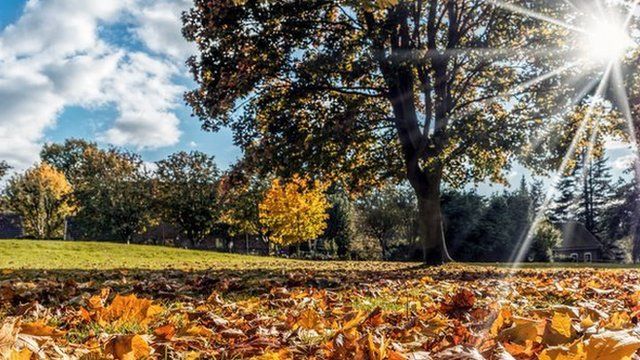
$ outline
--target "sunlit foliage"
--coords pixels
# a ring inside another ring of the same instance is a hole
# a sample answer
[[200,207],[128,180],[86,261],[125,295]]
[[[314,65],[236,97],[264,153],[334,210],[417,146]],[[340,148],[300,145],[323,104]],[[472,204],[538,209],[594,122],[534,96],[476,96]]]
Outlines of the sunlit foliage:
[[327,212],[329,205],[325,195],[325,187],[318,182],[311,182],[303,178],[296,176],[289,181],[285,181],[278,179],[274,180],[259,206],[259,213],[261,225],[265,228],[270,241],[280,245],[293,245],[312,240],[321,235],[326,228]]
[[23,174],[14,176],[9,182],[6,191],[6,199],[8,208],[21,216],[25,233],[29,236],[41,239],[59,238],[63,236],[65,219],[74,213],[74,206],[71,198],[73,190],[63,173],[46,163],[42,163],[30,169]]

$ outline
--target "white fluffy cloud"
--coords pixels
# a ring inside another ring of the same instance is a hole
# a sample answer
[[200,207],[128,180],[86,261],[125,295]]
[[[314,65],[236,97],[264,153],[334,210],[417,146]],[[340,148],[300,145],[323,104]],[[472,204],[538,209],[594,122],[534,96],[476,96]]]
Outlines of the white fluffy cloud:
[[[117,108],[118,116],[107,130],[95,136],[104,141],[141,148],[154,148],[176,144],[180,137],[179,120],[173,112],[180,106],[183,87],[174,82],[184,76],[184,61],[193,49],[180,35],[180,13],[189,6],[186,0],[29,0],[20,19],[0,32],[0,159],[5,159],[18,168],[24,168],[36,160],[45,131],[55,126],[57,118],[67,106],[91,108],[108,105]],[[107,27],[125,24],[125,19],[130,33],[143,44],[143,49],[131,49],[101,38],[101,30]]]

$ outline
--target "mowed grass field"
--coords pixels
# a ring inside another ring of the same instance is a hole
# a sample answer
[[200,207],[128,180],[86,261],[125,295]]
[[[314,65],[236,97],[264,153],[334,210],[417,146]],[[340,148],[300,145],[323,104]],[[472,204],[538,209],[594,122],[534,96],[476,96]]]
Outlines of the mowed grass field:
[[[198,250],[190,250],[165,246],[140,245],[105,242],[33,240],[0,240],[0,269],[69,270],[99,270],[122,269],[162,270],[171,269],[193,271],[229,269],[234,270],[273,270],[286,268],[328,270],[369,268],[382,270],[387,269],[394,270],[418,267],[419,263],[362,262],[344,261],[305,261],[262,256],[253,256]],[[632,264],[596,264],[574,263],[524,263],[517,266],[525,269],[546,268],[637,268]],[[497,263],[476,263],[468,266],[509,268],[513,264]]]
[[[104,242],[29,240],[0,240],[0,269],[69,270],[99,270],[122,269],[162,270],[171,269],[192,271],[215,270],[252,270],[299,269],[334,270],[339,269],[388,270],[415,268],[421,264],[415,263],[363,262],[335,261],[306,261],[260,256],[251,256],[210,251],[192,250],[162,246],[140,245]],[[545,263],[524,263],[518,267],[527,268],[632,268],[637,266],[625,264]],[[512,264],[478,263],[465,265],[484,267],[495,267],[508,268]]]
[[123,269],[162,270],[173,269],[187,271],[226,270],[257,270],[302,269],[333,270],[337,268],[370,270],[375,269],[400,269],[420,265],[415,263],[348,262],[318,262],[295,260],[280,258],[223,253],[211,251],[190,250],[172,247],[101,242],[26,240],[0,240],[0,269],[66,270],[108,270]]

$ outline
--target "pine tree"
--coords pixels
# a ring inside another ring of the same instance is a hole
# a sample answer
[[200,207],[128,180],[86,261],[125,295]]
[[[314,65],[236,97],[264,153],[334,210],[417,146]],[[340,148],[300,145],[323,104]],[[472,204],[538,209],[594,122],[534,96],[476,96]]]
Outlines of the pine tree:
[[579,210],[577,214],[577,219],[584,224],[589,231],[601,238],[606,237],[606,226],[604,222],[604,216],[613,196],[613,189],[611,185],[611,179],[610,168],[608,164],[608,159],[602,151],[592,157],[584,167],[582,177],[582,185],[579,206]]
[[533,210],[533,214],[537,214],[540,210],[544,202],[545,198],[544,189],[544,183],[540,180],[534,180],[530,187],[529,194],[530,194],[532,210]]
[[559,193],[559,195],[554,201],[554,205],[549,214],[550,221],[555,224],[559,224],[576,219],[575,208],[577,200],[577,195],[580,188],[577,182],[578,175],[580,174],[581,168],[581,163],[579,160],[576,166],[574,166],[570,173],[563,176],[557,184],[556,189]]

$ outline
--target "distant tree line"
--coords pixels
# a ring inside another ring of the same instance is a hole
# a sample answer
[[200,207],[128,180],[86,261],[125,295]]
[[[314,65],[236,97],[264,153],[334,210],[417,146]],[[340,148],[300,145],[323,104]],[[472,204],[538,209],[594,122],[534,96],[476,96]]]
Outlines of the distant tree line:
[[[421,260],[419,209],[412,189],[407,183],[382,183],[365,193],[351,193],[338,181],[327,183],[298,176],[282,179],[252,173],[240,162],[227,171],[220,171],[212,157],[201,152],[178,152],[152,164],[145,164],[139,155],[119,148],[101,148],[95,143],[71,138],[63,143],[44,145],[38,164],[22,173],[16,173],[7,181],[2,200],[3,209],[21,215],[27,236],[38,238],[62,238],[65,219],[72,218],[76,229],[75,238],[129,242],[140,241],[140,235],[160,224],[169,224],[178,231],[177,246],[198,247],[213,234],[223,239],[241,241],[258,240],[268,244],[272,252],[287,250],[289,254],[304,253],[347,259]],[[579,221],[600,239],[612,258],[623,248],[630,248],[627,241],[638,226],[634,215],[638,197],[637,182],[620,180],[612,185],[610,170],[604,152],[599,152],[589,159],[583,158],[557,183],[558,193],[549,209],[541,209],[547,192],[541,180],[527,184],[524,178],[516,189],[483,196],[471,189],[446,188],[442,195],[443,227],[452,256],[458,261],[508,261],[517,247],[522,243],[536,216],[541,216],[543,220],[534,233],[528,259],[532,261],[548,261],[551,257],[551,249],[559,243],[561,235],[558,229],[566,221]],[[9,170],[5,162],[0,169]]]

